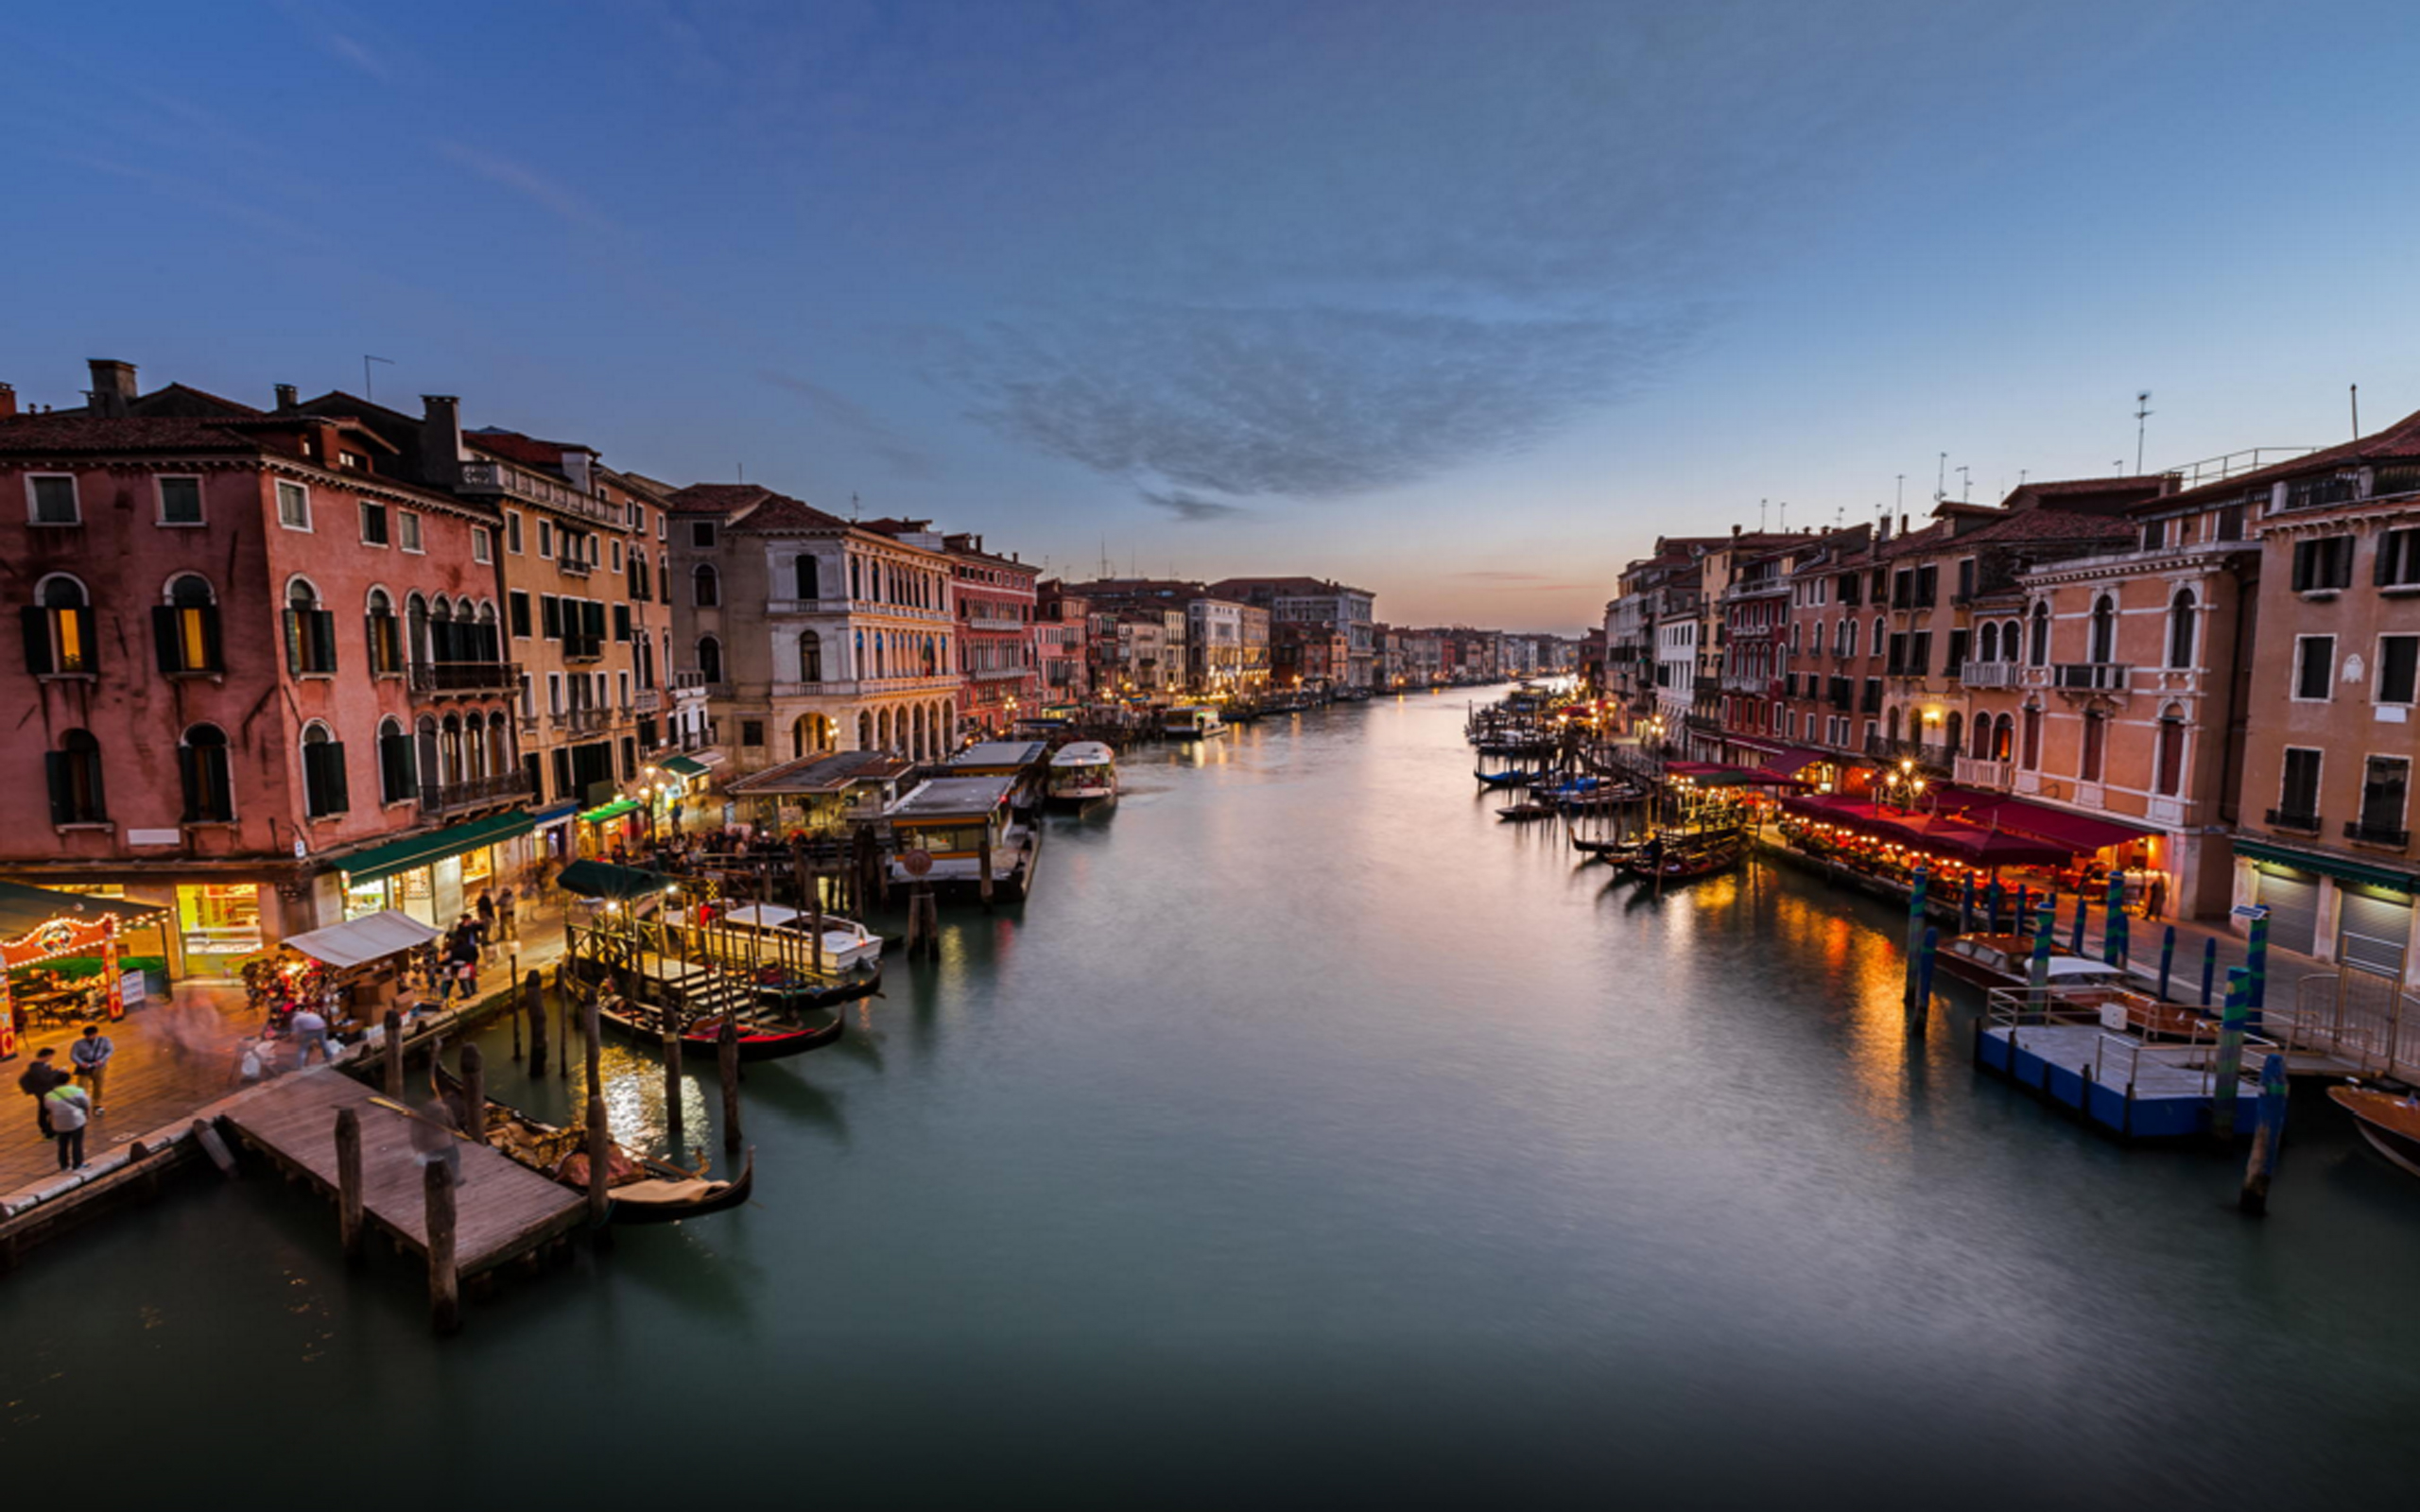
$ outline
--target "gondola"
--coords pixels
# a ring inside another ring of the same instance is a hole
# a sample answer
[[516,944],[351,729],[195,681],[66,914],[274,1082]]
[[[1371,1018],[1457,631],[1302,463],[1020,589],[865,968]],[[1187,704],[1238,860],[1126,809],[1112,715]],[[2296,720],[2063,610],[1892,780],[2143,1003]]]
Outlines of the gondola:
[[1744,845],[1735,838],[1725,837],[1707,843],[1668,842],[1659,856],[1651,858],[1644,850],[1621,863],[1630,874],[1650,881],[1659,880],[1667,885],[1696,880],[1737,866],[1744,854]]
[[[739,1015],[738,1055],[743,1062],[781,1058],[822,1048],[841,1040],[846,1020],[838,1018],[828,1025],[811,1028],[784,1022],[768,1016],[744,1012]],[[663,1043],[661,1010],[607,996],[598,1005],[600,1018],[647,1043]],[[679,1036],[685,1051],[712,1056],[717,1051],[723,1014],[712,1013],[688,1022]]]
[[840,1004],[875,994],[881,984],[880,968],[819,979],[812,974],[777,964],[760,965],[754,973],[757,996],[767,1006],[785,1012],[835,1009]]
[[1474,770],[1474,777],[1482,786],[1495,787],[1525,786],[1543,780],[1547,774],[1542,771],[1520,768],[1509,768],[1495,773]]
[[1643,850],[1643,842],[1633,840],[1619,840],[1585,838],[1575,835],[1572,842],[1575,849],[1593,859],[1601,859],[1618,867]]
[[2364,1139],[2385,1158],[2408,1173],[2420,1176],[2420,1101],[2377,1090],[2349,1085],[2329,1088],[2329,1097],[2354,1116]]
[[[609,1221],[624,1224],[666,1223],[720,1211],[747,1203],[752,1191],[753,1151],[750,1150],[735,1180],[712,1179],[671,1163],[633,1152],[609,1139]],[[587,1130],[551,1125],[493,1098],[487,1098],[486,1142],[501,1154],[567,1187],[587,1190]],[[440,1103],[452,1112],[458,1128],[467,1122],[466,1088],[438,1057],[432,1057],[432,1083]]]
[[1548,802],[1531,801],[1497,809],[1499,821],[1513,822],[1525,822],[1556,817],[1561,811],[1553,804]]

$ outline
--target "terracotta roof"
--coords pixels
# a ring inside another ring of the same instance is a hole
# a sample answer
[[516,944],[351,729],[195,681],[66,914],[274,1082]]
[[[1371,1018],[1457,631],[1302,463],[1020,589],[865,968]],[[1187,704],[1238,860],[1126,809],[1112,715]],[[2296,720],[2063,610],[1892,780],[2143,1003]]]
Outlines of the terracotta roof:
[[2370,436],[2233,477],[2186,490],[2158,501],[2162,506],[2222,498],[2280,480],[2365,461],[2420,459],[2420,412],[2416,412]]
[[495,429],[481,429],[463,433],[467,444],[508,460],[528,466],[561,471],[562,455],[571,448],[564,444],[541,440],[520,433]]
[[729,514],[752,506],[771,495],[771,490],[758,485],[739,484],[695,484],[675,490],[669,497],[668,507],[679,512]]
[[207,420],[184,417],[98,418],[60,413],[0,418],[0,453],[221,452],[254,453],[268,449],[261,438],[245,433],[251,427],[235,417]]
[[802,530],[823,531],[851,529],[850,523],[792,497],[768,491],[757,505],[731,520],[734,528],[751,531]]

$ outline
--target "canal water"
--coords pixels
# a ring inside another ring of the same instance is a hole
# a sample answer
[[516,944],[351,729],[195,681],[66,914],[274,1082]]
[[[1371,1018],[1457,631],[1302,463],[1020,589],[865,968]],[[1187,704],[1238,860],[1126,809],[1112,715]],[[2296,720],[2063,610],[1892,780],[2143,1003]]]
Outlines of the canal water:
[[[1308,714],[1129,761],[1130,793],[1111,815],[1054,820],[1033,900],[1020,908],[951,911],[939,966],[897,964],[841,1047],[749,1073],[758,1197],[743,1213],[650,1231],[472,1308],[459,1339],[431,1343],[416,1276],[389,1255],[351,1276],[337,1263],[331,1210],[270,1179],[200,1180],[40,1252],[5,1283],[0,1400],[22,1489],[112,1505],[179,1504],[213,1489],[278,1504],[905,1504],[1896,1505],[2305,1504],[2407,1490],[2415,1474],[2420,1184],[2366,1155],[2322,1099],[2303,1096],[2270,1219],[2237,1215],[2235,1158],[2119,1147],[1969,1068],[1962,1002],[1911,1044],[1902,1022],[1892,911],[1766,866],[1647,901],[1575,861],[1557,830],[1504,826],[1472,791],[1460,697],[1423,696]],[[664,1139],[658,1075],[616,1047],[614,1117],[625,1134]],[[564,1086],[503,1075],[499,1094],[560,1111]],[[712,1149],[702,1082],[685,1137]]]

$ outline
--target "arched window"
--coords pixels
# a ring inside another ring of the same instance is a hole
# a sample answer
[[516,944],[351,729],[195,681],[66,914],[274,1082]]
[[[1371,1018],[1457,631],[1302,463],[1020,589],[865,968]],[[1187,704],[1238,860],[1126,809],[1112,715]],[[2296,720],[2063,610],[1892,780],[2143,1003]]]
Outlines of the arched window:
[[2039,707],[2028,707],[2023,712],[2024,756],[2022,765],[2029,770],[2040,769],[2043,717]]
[[1888,740],[1894,746],[1900,741],[1900,712],[1895,706],[1887,711],[1886,721],[1886,731]]
[[[416,779],[433,789],[442,781],[438,725],[433,716],[424,714],[417,719],[413,733]],[[435,796],[432,792],[429,796],[433,803]]]
[[2098,599],[2093,610],[2090,624],[2089,662],[2098,664],[2106,664],[2114,662],[2116,610],[2113,599],[2105,595]]
[[2158,723],[2155,757],[2155,792],[2163,796],[2174,797],[2180,793],[2184,749],[2184,722],[2181,709],[2171,704],[2162,714]]
[[389,716],[383,719],[378,728],[378,756],[381,782],[381,804],[393,804],[408,801],[416,798],[415,782],[416,765],[413,742],[399,719]]
[[27,670],[37,675],[88,675],[96,671],[94,613],[81,582],[64,574],[53,574],[37,583],[33,602],[22,610]]
[[463,777],[466,782],[480,780],[492,775],[484,721],[475,713],[465,720],[463,733]]
[[2014,753],[2014,721],[2010,715],[2002,713],[1993,723],[1993,743],[1991,750],[1991,758],[1996,761],[2005,762],[2011,760]]
[[821,639],[818,633],[811,628],[802,631],[798,639],[801,681],[810,683],[819,683],[824,680]]
[[59,749],[45,754],[53,822],[58,825],[108,823],[98,741],[88,730],[78,729],[65,731]]
[[1979,761],[1991,759],[1993,720],[1987,715],[1979,715],[1976,721],[1973,733],[1972,757]]
[[710,685],[722,683],[723,679],[719,642],[716,637],[706,636],[700,639],[697,647],[699,668],[703,681]]
[[298,576],[288,583],[285,623],[289,671],[296,675],[333,675],[337,670],[337,650],[332,612],[321,608],[316,589],[308,580]]
[[2050,619],[2050,612],[2047,603],[2037,602],[2032,607],[2031,613],[2031,631],[2028,658],[2028,664],[2038,667],[2048,665]]
[[711,563],[698,563],[693,574],[693,604],[697,607],[716,607],[718,603],[718,575]]
[[401,626],[393,610],[392,600],[384,589],[373,588],[368,595],[366,607],[366,632],[370,665],[373,675],[388,676],[401,674],[405,669]]
[[2019,620],[2012,618],[2001,623],[2001,660],[2011,662],[2017,662],[2022,656],[2021,642],[2021,624]]
[[350,808],[342,742],[336,741],[324,724],[314,721],[303,730],[302,747],[307,816],[315,818],[343,814]]
[[1884,616],[1876,615],[1872,624],[1872,636],[1868,644],[1870,649],[1869,654],[1880,655],[1887,644],[1887,620]]
[[210,584],[197,574],[182,574],[171,579],[164,591],[164,602],[153,608],[154,644],[161,672],[169,674],[222,672],[218,610]]
[[491,713],[488,721],[488,752],[491,765],[490,775],[503,776],[510,772],[514,765],[513,750],[510,734],[510,722],[501,711]]
[[221,729],[214,724],[199,723],[185,730],[179,750],[182,806],[181,819],[185,824],[233,822],[229,741]]
[[2171,601],[2169,619],[2167,667],[2173,669],[2188,669],[2194,664],[2195,634],[2198,610],[2195,593],[2189,587],[2179,589]]
[[1978,661],[1986,663],[2000,662],[1998,627],[1996,622],[1985,621],[1981,625],[1978,640]]
[[1945,726],[1945,747],[1952,753],[1962,749],[1963,717],[1962,713],[1953,711],[1947,714]]
[[861,750],[871,750],[874,748],[873,718],[870,713],[861,711],[858,716],[857,727],[857,748]]

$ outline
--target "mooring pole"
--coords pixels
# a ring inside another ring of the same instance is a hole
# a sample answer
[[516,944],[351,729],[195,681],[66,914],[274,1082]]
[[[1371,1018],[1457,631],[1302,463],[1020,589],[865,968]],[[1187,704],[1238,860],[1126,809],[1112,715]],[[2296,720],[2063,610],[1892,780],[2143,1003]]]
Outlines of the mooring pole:
[[459,1060],[464,1090],[463,1130],[475,1145],[485,1145],[487,1139],[487,1120],[483,1055],[475,1043],[465,1043],[461,1048]]
[[403,1034],[403,1021],[399,1010],[389,1008],[384,1016],[383,1025],[386,1043],[386,1053],[382,1068],[384,1091],[390,1100],[401,1101],[404,1095]]
[[2230,969],[2221,1028],[2213,1065],[2211,1133],[2220,1141],[2230,1141],[2235,1135],[2243,1043],[2250,1009],[2250,972],[2244,968]]
[[740,1091],[739,1039],[735,1018],[726,1013],[717,1036],[717,1068],[720,1083],[723,1115],[723,1143],[727,1153],[736,1155],[742,1147]]
[[458,1332],[460,1322],[456,1226],[456,1201],[452,1167],[444,1159],[431,1159],[424,1168],[424,1182],[429,1294],[432,1328],[441,1336]]
[[363,1257],[363,1178],[360,1121],[356,1108],[349,1107],[338,1109],[335,1127],[340,1244],[347,1264],[358,1264]]
[[2177,936],[2177,930],[2172,922],[2164,927],[2158,979],[2158,996],[2163,1002],[2169,998],[2170,976]]
[[2200,1005],[2204,1010],[2212,1005],[2218,947],[2215,936],[2205,939],[2201,978]]
[[540,972],[533,968],[523,978],[524,1010],[528,1022],[528,1073],[532,1079],[544,1078],[547,1064],[546,1024],[544,1010],[544,988]]
[[2253,1216],[2265,1216],[2271,1185],[2281,1154],[2282,1139],[2289,1103],[2287,1069],[2284,1056],[2273,1053],[2264,1058],[2256,1131],[2239,1197],[2239,1210]]

